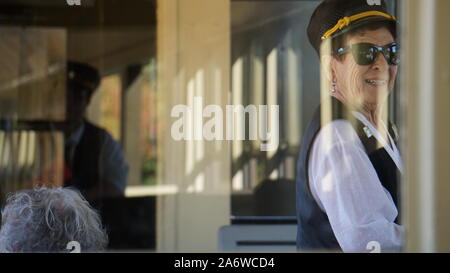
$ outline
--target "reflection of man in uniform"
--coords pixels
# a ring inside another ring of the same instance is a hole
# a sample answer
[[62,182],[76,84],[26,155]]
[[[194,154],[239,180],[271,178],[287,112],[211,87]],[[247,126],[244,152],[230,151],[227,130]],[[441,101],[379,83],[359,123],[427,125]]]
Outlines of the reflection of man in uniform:
[[127,181],[128,167],[124,159],[124,155],[120,144],[114,140],[108,132],[87,121],[84,116],[87,107],[94,92],[99,85],[100,79],[99,75],[96,69],[85,64],[73,62],[69,62],[67,68],[67,86],[66,123],[64,127],[65,141],[65,161],[64,182],[65,186],[73,186],[79,189],[88,201],[93,201],[107,197],[116,197],[123,196]]

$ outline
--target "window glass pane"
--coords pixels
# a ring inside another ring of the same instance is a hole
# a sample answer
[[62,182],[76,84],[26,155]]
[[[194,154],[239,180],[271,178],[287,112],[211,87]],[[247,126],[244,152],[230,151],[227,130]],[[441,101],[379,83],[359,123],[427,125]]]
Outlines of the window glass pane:
[[108,249],[131,249],[153,251],[156,245],[156,193],[142,186],[156,186],[156,137],[157,130],[155,54],[156,1],[134,1],[126,4],[122,1],[85,0],[77,1],[31,1],[2,1],[0,5],[0,44],[2,64],[0,68],[0,158],[1,202],[4,206],[7,194],[40,186],[55,187],[61,186],[76,188],[99,213],[109,236]]
[[[314,48],[308,38],[308,25],[321,0],[70,0],[1,0],[0,6],[0,205],[5,205],[8,194],[41,186],[75,188],[98,212],[109,236],[107,251],[158,251],[163,252],[259,250],[308,250],[308,239],[324,235],[328,241],[315,249],[366,250],[372,233],[381,247],[399,251],[404,228],[414,220],[413,236],[421,244],[429,238],[441,238],[436,230],[446,220],[432,220],[443,213],[445,182],[446,134],[444,95],[434,89],[446,90],[445,42],[445,17],[439,9],[444,1],[433,1],[432,7],[416,1],[386,0],[386,12],[398,18],[396,37],[390,26],[375,23],[361,33],[353,28],[341,39],[316,37],[323,48]],[[331,33],[338,30],[325,21],[311,26]],[[401,62],[395,66],[391,46],[395,40]],[[443,245],[443,241],[426,244],[428,249]],[[378,1],[359,1],[376,8]],[[429,26],[421,18],[433,18]],[[418,20],[420,27],[411,28]],[[407,173],[409,180],[401,180]]]
[[[232,191],[232,214],[234,222],[245,221],[249,217],[263,221],[268,218],[279,219],[295,222],[295,164],[303,131],[319,98],[319,63],[311,47],[305,38],[305,32],[310,16],[318,3],[311,1],[235,1],[231,3],[232,35],[232,91],[233,103],[246,105],[279,105],[279,137],[272,139],[271,151],[262,151],[261,139],[246,141],[233,140]],[[247,128],[258,134],[258,124],[247,118]],[[255,8],[262,12],[254,13]]]

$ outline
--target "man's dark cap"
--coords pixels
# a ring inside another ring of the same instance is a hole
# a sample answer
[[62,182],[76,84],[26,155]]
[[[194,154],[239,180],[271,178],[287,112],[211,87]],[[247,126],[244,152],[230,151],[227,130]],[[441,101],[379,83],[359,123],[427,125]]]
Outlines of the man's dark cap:
[[[394,32],[396,31],[396,19],[393,15],[388,14],[385,0],[324,0],[316,9],[311,17],[307,30],[308,37],[310,42],[320,56],[320,46],[322,41],[326,39],[331,39],[362,26],[370,23],[383,21],[388,22],[392,25]],[[374,5],[370,5],[369,3],[374,3]],[[375,4],[380,2],[380,5]]]
[[88,91],[92,93],[96,90],[100,83],[100,76],[97,69],[87,64],[73,61],[67,61],[67,85],[72,88],[76,90],[80,90]]

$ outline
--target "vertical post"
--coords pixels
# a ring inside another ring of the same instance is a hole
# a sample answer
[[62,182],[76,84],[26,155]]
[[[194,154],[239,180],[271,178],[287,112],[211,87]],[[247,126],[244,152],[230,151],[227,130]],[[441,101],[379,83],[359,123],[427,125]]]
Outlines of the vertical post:
[[449,75],[450,55],[447,49],[449,42],[449,35],[445,28],[450,24],[450,18],[444,13],[450,9],[449,2],[444,0],[412,0],[403,2],[404,19],[402,33],[404,33],[404,45],[402,86],[406,92],[405,108],[406,124],[404,133],[406,166],[405,189],[406,197],[403,201],[407,231],[406,241],[407,245],[406,250],[410,252],[437,252],[450,250],[450,221],[448,215],[450,208],[450,203],[449,199],[450,189],[448,185],[450,174],[448,165],[450,161],[450,150],[448,142],[450,138],[450,126],[447,120],[450,114],[449,101]]
[[129,164],[128,185],[139,185],[141,182],[142,156],[142,149],[140,141],[140,137],[142,132],[141,125],[141,112],[142,112],[140,100],[141,99],[140,78],[142,66],[140,65],[129,65],[122,75],[121,102],[121,107],[120,140],[126,156],[126,160]]
[[450,209],[450,129],[450,123],[448,119],[450,115],[450,54],[448,47],[450,44],[450,35],[448,29],[450,22],[450,18],[447,13],[450,9],[450,1],[444,0],[438,0],[435,4],[435,12],[434,17],[436,21],[435,38],[435,62],[434,74],[435,88],[433,91],[435,94],[434,110],[435,120],[435,141],[436,145],[435,174],[436,182],[435,189],[436,193],[435,232],[436,243],[435,244],[437,252],[450,252],[450,219],[449,215]]
[[229,99],[230,63],[230,0],[157,0],[157,50],[158,72],[157,96],[158,100],[158,184],[175,185],[178,189],[177,194],[157,197],[157,251],[216,251],[218,247],[218,231],[221,226],[229,224],[230,212],[230,155],[229,142],[222,140],[187,140],[175,141],[171,135],[171,127],[178,118],[171,116],[171,111],[175,105],[186,105],[194,111],[194,96],[201,96],[204,107],[208,105],[218,105],[224,111]]

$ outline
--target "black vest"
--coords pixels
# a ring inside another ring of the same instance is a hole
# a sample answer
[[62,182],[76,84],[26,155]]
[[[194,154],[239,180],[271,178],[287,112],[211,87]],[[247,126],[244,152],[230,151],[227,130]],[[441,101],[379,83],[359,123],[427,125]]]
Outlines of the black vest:
[[[327,214],[323,212],[313,197],[309,187],[308,168],[309,155],[315,139],[319,132],[326,124],[321,124],[321,107],[319,107],[315,113],[312,120],[308,126],[301,144],[300,153],[297,163],[296,186],[296,204],[298,225],[297,240],[297,248],[300,250],[341,250],[330,224]],[[331,101],[332,113],[329,123],[335,120],[349,120],[360,139],[371,162],[384,188],[389,191],[400,214],[400,201],[398,192],[399,188],[398,179],[400,177],[398,169],[395,163],[383,147],[373,136],[369,138],[364,131],[364,124],[357,119],[345,108],[343,104],[332,97]],[[389,132],[392,137],[396,139],[396,134],[392,125],[389,125]],[[396,219],[397,224],[400,220],[400,215]]]
[[84,122],[84,130],[80,141],[76,147],[73,158],[73,163],[72,168],[70,171],[70,177],[67,177],[65,181],[65,186],[72,186],[80,190],[83,195],[86,191],[98,186],[101,180],[99,169],[100,169],[100,150],[105,140],[105,135],[104,130],[86,121]]

